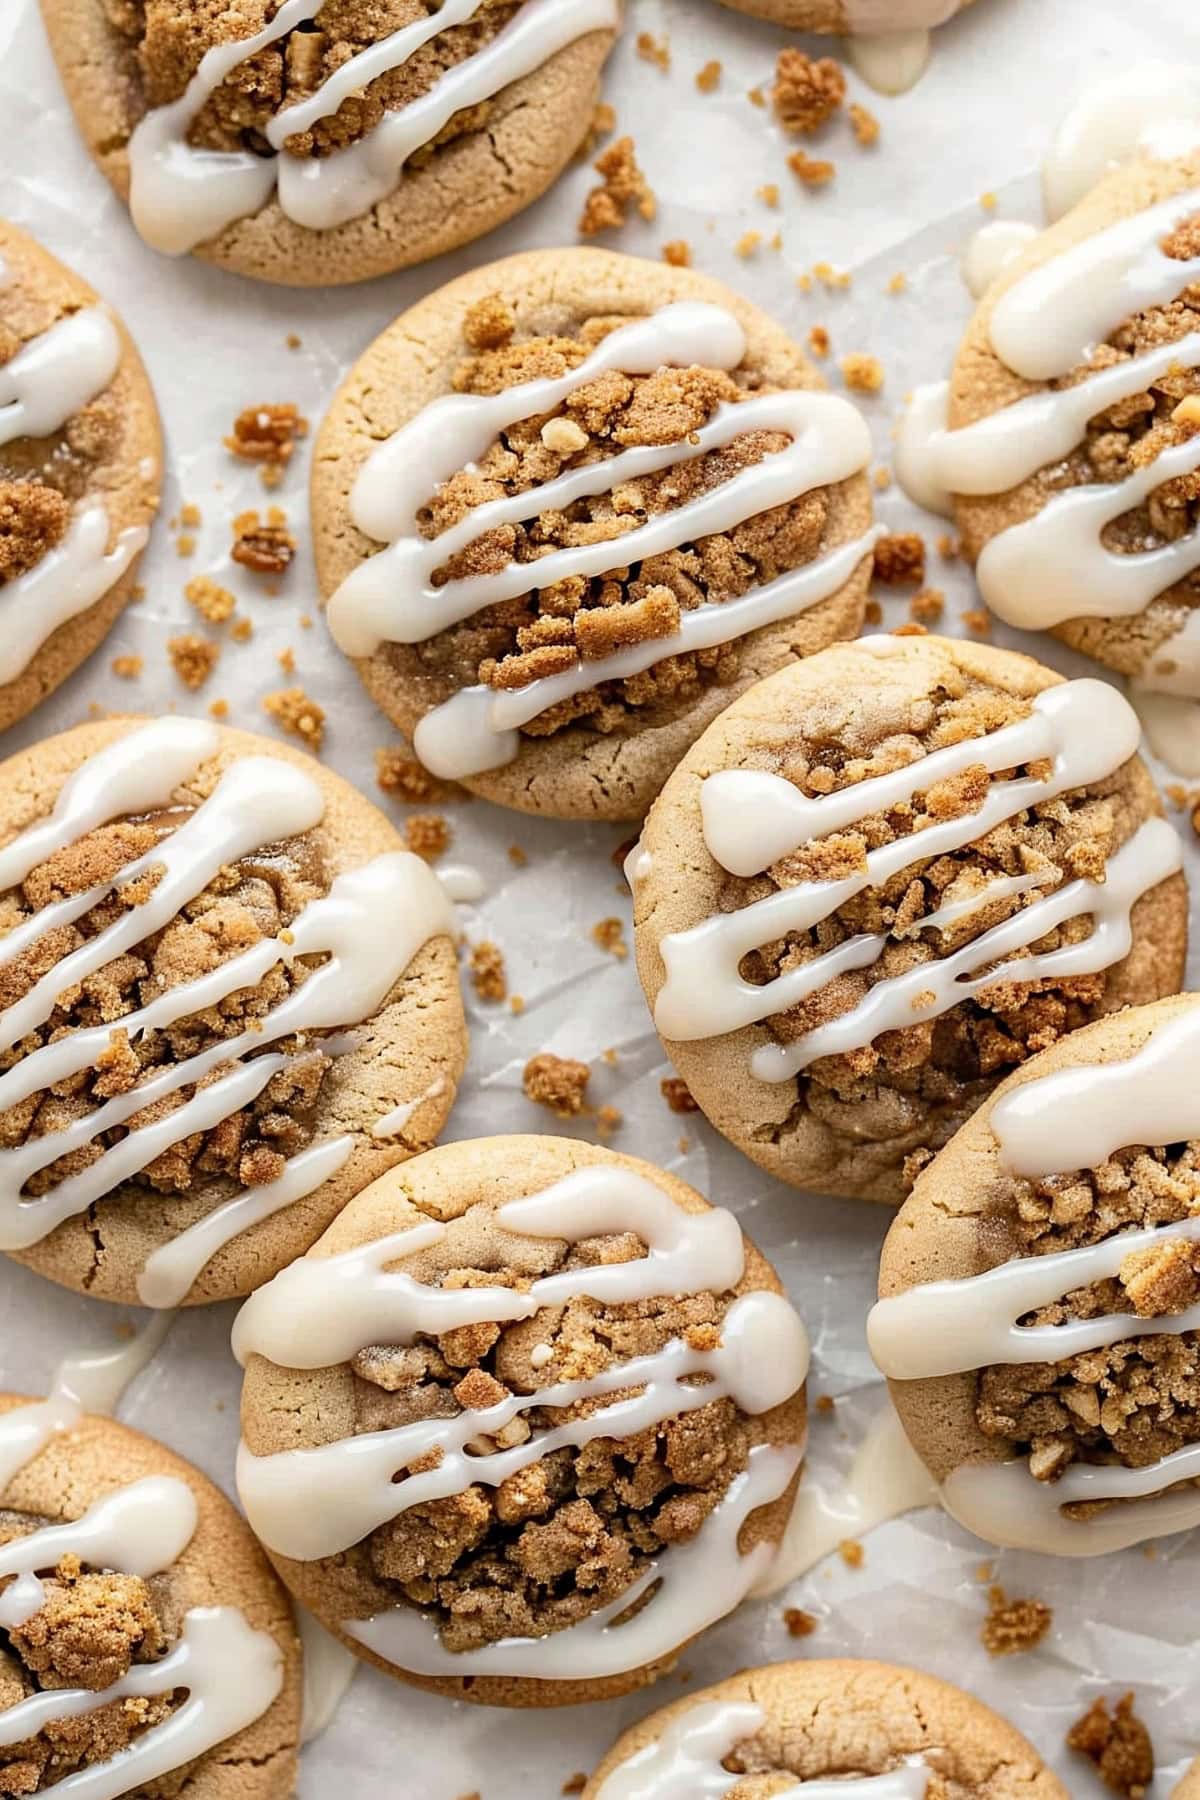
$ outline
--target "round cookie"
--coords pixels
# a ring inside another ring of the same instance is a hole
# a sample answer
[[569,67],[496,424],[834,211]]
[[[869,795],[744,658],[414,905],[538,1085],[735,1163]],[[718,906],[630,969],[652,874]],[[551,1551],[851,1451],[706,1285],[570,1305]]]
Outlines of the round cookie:
[[253,0],[235,9],[197,9],[185,0],[115,11],[101,0],[42,0],[43,15],[64,87],[89,151],[130,210],[144,241],[170,255],[191,251],[238,274],[294,286],[325,286],[360,281],[412,265],[466,244],[513,217],[550,187],[585,140],[599,96],[600,73],[621,25],[621,0],[442,0],[407,0],[382,10],[367,0],[299,0],[281,7]]
[[868,1661],[840,1659],[782,1663],[745,1671],[661,1709],[626,1731],[588,1782],[582,1800],[630,1800],[653,1793],[655,1800],[689,1800],[695,1794],[739,1800],[800,1791],[796,1784],[817,1783],[813,1797],[837,1796],[839,1783],[853,1778],[853,1792],[866,1800],[874,1778],[881,1800],[921,1800],[927,1785],[968,1800],[1066,1800],[1067,1791],[1015,1728],[970,1694],[920,1671]]
[[898,635],[834,647],[760,683],[717,719],[667,782],[626,865],[633,886],[637,967],[666,1049],[702,1111],[724,1135],[768,1171],[795,1186],[898,1204],[918,1170],[1016,1063],[1095,1015],[1175,991],[1183,977],[1187,907],[1179,844],[1139,758],[1137,717],[1115,688],[1094,680],[1067,684],[1026,656],[960,641]]
[[1186,1775],[1180,1785],[1175,1791],[1174,1800],[1196,1800],[1200,1793],[1200,1760],[1198,1760]]
[[911,1441],[937,1481],[951,1515],[989,1541],[1059,1555],[1097,1555],[1200,1523],[1200,1425],[1192,1397],[1200,1380],[1200,1231],[1192,1208],[1200,1177],[1200,1110],[1194,1077],[1200,1040],[1200,997],[1183,995],[1119,1013],[1067,1036],[1005,1081],[921,1176],[886,1239],[868,1339]]
[[381,1179],[349,1205],[314,1248],[245,1306],[235,1327],[234,1350],[246,1367],[237,1486],[248,1518],[285,1583],[351,1650],[392,1674],[449,1697],[506,1706],[558,1705],[608,1698],[645,1685],[670,1669],[689,1640],[738,1606],[772,1558],[790,1512],[803,1456],[807,1338],[773,1271],[732,1219],[669,1173],[602,1148],[559,1138],[510,1136],[445,1145]]
[[150,722],[128,718],[81,726],[0,763],[0,1024],[7,1047],[0,1094],[6,1134],[0,1152],[0,1247],[63,1285],[106,1299],[168,1307],[245,1295],[309,1246],[354,1193],[435,1138],[451,1108],[467,1048],[449,904],[429,867],[404,850],[392,823],[348,784],[298,749],[204,721],[173,718]]
[[[914,498],[952,508],[966,554],[975,562],[981,591],[992,610],[1012,625],[1042,630],[1156,690],[1200,697],[1200,550],[1200,400],[1200,156],[1200,151],[1172,162],[1139,159],[1108,176],[995,279],[969,325],[948,386],[920,391],[903,430],[897,469]],[[1130,317],[1130,290],[1144,299]]]
[[[185,1767],[189,1800],[283,1800],[294,1791],[300,1723],[301,1648],[288,1600],[235,1508],[199,1471],[160,1444],[108,1418],[72,1415],[57,1401],[34,1403],[0,1394],[0,1453],[11,1473],[0,1493],[0,1605],[6,1636],[0,1659],[0,1783],[11,1793],[67,1791],[87,1779],[102,1782],[101,1766],[119,1758],[124,1784],[107,1792],[176,1793],[171,1776]],[[53,1690],[66,1688],[71,1705],[56,1708]]]
[[[313,542],[331,629],[376,701],[433,771],[518,810],[570,818],[639,819],[679,757],[723,707],[757,678],[860,629],[870,565],[869,433],[850,402],[831,395],[787,333],[753,306],[702,275],[601,250],[531,252],[470,273],[408,310],[364,353],[333,402],[320,433],[313,464]],[[544,585],[530,592],[522,565],[536,562]],[[532,488],[544,510],[530,518]]]
[[728,7],[794,30],[867,36],[932,27],[945,23],[972,0],[721,0]]
[[0,219],[0,732],[37,706],[95,650],[133,594],[140,555],[159,504],[162,450],[158,413],[148,378],[128,333],[89,285],[18,228]]

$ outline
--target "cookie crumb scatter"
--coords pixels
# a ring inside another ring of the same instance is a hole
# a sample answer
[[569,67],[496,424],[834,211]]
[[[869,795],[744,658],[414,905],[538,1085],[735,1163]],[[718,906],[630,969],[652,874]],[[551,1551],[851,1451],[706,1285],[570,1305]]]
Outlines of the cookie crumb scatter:
[[602,178],[602,185],[592,190],[586,198],[578,228],[581,236],[588,237],[624,227],[632,207],[648,223],[657,216],[657,200],[637,161],[633,137],[626,135],[605,149],[592,165]]
[[1026,1653],[1038,1647],[1048,1634],[1053,1620],[1052,1608],[1037,1600],[1025,1598],[1010,1600],[1002,1587],[993,1585],[988,1593],[989,1611],[980,1631],[981,1641],[991,1657],[999,1657]]
[[784,130],[794,134],[810,135],[826,124],[842,106],[846,90],[845,76],[839,64],[831,58],[812,59],[803,50],[788,46],[779,52],[771,98],[776,116]]
[[838,1548],[841,1557],[846,1566],[852,1569],[857,1569],[863,1566],[865,1559],[865,1553],[862,1545],[857,1539],[848,1539],[840,1542]]
[[529,1100],[550,1110],[557,1118],[566,1119],[578,1116],[584,1109],[590,1073],[589,1065],[576,1059],[564,1058],[544,1051],[530,1059],[525,1065],[522,1081],[524,1093]]
[[828,331],[823,325],[813,325],[808,332],[807,342],[811,354],[822,359],[829,355],[831,347],[831,339]]
[[253,634],[253,622],[247,617],[243,616],[234,620],[230,629],[230,635],[234,642],[241,644],[249,641]]
[[992,615],[984,608],[974,608],[963,612],[962,619],[969,631],[975,635],[984,637],[992,635]]
[[827,1417],[832,1415],[836,1409],[836,1403],[834,1397],[828,1394],[821,1394],[815,1402],[815,1409],[818,1414]]
[[233,521],[234,541],[230,554],[235,562],[257,573],[281,574],[289,567],[295,555],[296,539],[286,528],[286,516],[280,508],[271,507],[264,523],[256,510],[249,510],[238,515]]
[[783,1616],[785,1627],[792,1638],[800,1639],[810,1636],[817,1630],[819,1622],[817,1616],[802,1609],[793,1607],[785,1609]]
[[437,813],[411,814],[405,821],[405,837],[407,848],[424,860],[432,862],[442,856],[449,846],[452,839],[451,827],[445,816]]
[[959,539],[956,535],[948,533],[941,533],[935,542],[939,555],[943,560],[952,561],[959,557],[961,548]]
[[891,635],[902,637],[916,637],[928,635],[927,628],[921,623],[911,620],[900,623],[892,630]]
[[780,202],[780,189],[776,183],[766,183],[756,190],[757,197],[769,208],[774,209],[778,207]]
[[587,1784],[587,1774],[582,1772],[577,1772],[568,1778],[562,1785],[561,1792],[563,1796],[571,1796],[582,1793]]
[[703,93],[711,93],[719,86],[722,73],[722,63],[718,60],[709,60],[697,73],[695,77],[695,84],[698,90]]
[[876,598],[868,598],[865,605],[864,622],[870,625],[879,625],[883,619],[883,611],[881,603]]
[[887,585],[923,585],[925,569],[925,543],[918,533],[889,534],[880,539],[874,549],[874,576]]
[[220,645],[215,641],[189,633],[167,639],[167,652],[177,676],[187,688],[194,691],[200,688],[212,673],[220,653]]
[[526,1003],[523,996],[516,994],[509,997],[509,1004],[510,1012],[515,1016],[519,1016],[524,1013],[526,1007]]
[[286,647],[277,653],[277,661],[285,674],[291,675],[295,672],[296,664],[295,653],[290,647]]
[[208,710],[213,719],[222,720],[228,717],[230,710],[230,703],[225,698],[218,698],[210,702]]
[[598,1138],[605,1139],[613,1135],[623,1125],[623,1115],[618,1109],[611,1105],[601,1105],[596,1114],[596,1127]]
[[176,539],[175,547],[178,557],[185,559],[190,557],[195,553],[196,545],[195,537],[190,533],[180,533]]
[[473,303],[464,316],[462,334],[468,347],[475,350],[486,350],[503,348],[511,342],[516,330],[517,320],[510,306],[498,292],[485,296]]
[[881,130],[879,121],[869,109],[857,102],[852,102],[847,109],[847,115],[857,142],[864,147],[872,147],[877,143]]
[[669,265],[675,267],[691,267],[693,258],[692,248],[688,240],[678,239],[664,244],[662,252],[662,259]]
[[876,490],[880,492],[888,491],[892,484],[892,474],[890,469],[882,465],[873,470],[872,483]]
[[1099,1695],[1089,1709],[1069,1730],[1066,1737],[1067,1746],[1092,1762],[1101,1781],[1112,1791],[1128,1800],[1144,1800],[1153,1781],[1155,1764],[1152,1742],[1147,1728],[1134,1711],[1135,1695],[1131,1692],[1120,1698],[1110,1716],[1107,1699]]
[[811,158],[804,150],[798,150],[788,155],[787,161],[789,169],[807,187],[818,187],[826,185],[836,174],[836,164],[829,160]]
[[755,86],[748,90],[747,97],[753,105],[763,110],[767,104],[766,96],[761,86]]
[[384,791],[409,804],[424,803],[448,798],[457,791],[453,784],[442,782],[430,774],[405,746],[386,746],[376,749],[375,756],[377,785]]
[[144,665],[144,660],[140,655],[132,654],[123,654],[113,658],[110,666],[112,673],[120,679],[129,680],[135,680],[141,675]]
[[504,958],[500,947],[491,940],[483,940],[472,947],[470,955],[470,977],[477,996],[483,1001],[497,1003],[507,999],[507,983]]
[[980,196],[979,203],[982,209],[986,211],[994,211],[998,203],[996,194],[991,191],[986,191]]
[[739,239],[734,246],[735,254],[745,261],[755,255],[762,242],[762,233],[756,230],[748,230]]
[[670,70],[670,54],[669,41],[666,37],[658,38],[648,31],[641,31],[636,40],[636,49],[639,57],[657,67],[665,74]]
[[215,581],[210,575],[200,575],[189,580],[184,589],[185,599],[207,621],[213,624],[222,623],[230,618],[236,606],[236,598],[232,592]]
[[912,617],[924,623],[932,623],[942,616],[945,603],[945,595],[940,589],[925,588],[912,598],[909,609]]
[[179,514],[180,524],[184,527],[190,529],[198,528],[201,524],[203,515],[199,506],[190,502],[182,506]]
[[841,359],[840,368],[846,386],[851,390],[866,393],[878,393],[884,386],[885,372],[882,364],[878,358],[867,353],[855,352],[847,355]]
[[300,739],[310,750],[319,751],[323,742],[325,723],[325,710],[298,686],[267,694],[262,701],[263,708],[285,732]]
[[886,292],[892,296],[897,296],[905,292],[908,286],[907,276],[902,272],[897,272],[891,277],[886,285]]
[[847,290],[851,286],[852,278],[850,271],[840,270],[825,260],[814,265],[812,273],[826,288],[837,291]]
[[593,112],[588,130],[576,154],[576,160],[581,162],[589,160],[599,142],[612,133],[616,126],[617,116],[614,108],[610,103],[601,101],[597,104]]
[[290,350],[296,350],[300,348],[302,343],[301,337],[296,332],[289,332],[285,338],[285,346]]
[[660,1090],[669,1108],[673,1113],[682,1114],[698,1112],[699,1108],[684,1080],[676,1076],[661,1079]]
[[529,860],[528,855],[519,844],[511,844],[507,850],[508,859],[516,867],[521,868],[526,866]]
[[628,946],[625,940],[622,920],[617,917],[606,917],[593,926],[591,933],[592,940],[601,950],[611,955],[618,960],[625,960],[628,955]]

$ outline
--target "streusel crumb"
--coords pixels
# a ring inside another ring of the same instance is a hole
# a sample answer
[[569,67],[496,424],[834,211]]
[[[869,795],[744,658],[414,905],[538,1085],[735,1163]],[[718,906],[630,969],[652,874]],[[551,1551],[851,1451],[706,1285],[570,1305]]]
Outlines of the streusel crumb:
[[473,987],[480,1000],[490,1002],[500,1002],[507,998],[507,982],[504,958],[500,946],[489,940],[483,940],[472,947],[470,955],[470,974]]
[[407,848],[415,854],[430,862],[439,858],[450,845],[452,834],[449,822],[443,815],[437,813],[411,814],[405,821],[405,837]]
[[178,678],[191,690],[198,690],[212,673],[220,654],[219,642],[189,633],[170,638],[167,642],[167,651]]
[[786,47],[779,53],[771,98],[777,118],[785,130],[792,133],[808,135],[818,130],[831,119],[843,103],[846,90],[845,76],[839,64],[830,58],[813,59],[796,47]]
[[657,200],[637,161],[633,137],[627,135],[617,140],[603,151],[592,166],[602,176],[602,186],[593,189],[586,199],[578,228],[581,236],[590,237],[624,226],[632,208],[646,221],[653,221],[657,214]]
[[298,738],[309,748],[315,752],[320,750],[323,740],[326,716],[323,708],[306,694],[303,688],[295,686],[265,695],[262,703],[265,710],[283,730]]
[[528,1061],[523,1072],[523,1090],[530,1100],[549,1109],[558,1117],[564,1119],[577,1116],[584,1110],[587,1088],[590,1077],[589,1065],[576,1059],[564,1058],[544,1051]]
[[1144,1800],[1154,1776],[1155,1763],[1152,1742],[1147,1728],[1134,1711],[1135,1695],[1131,1692],[1120,1698],[1110,1716],[1107,1699],[1099,1695],[1086,1713],[1067,1731],[1067,1747],[1090,1759],[1104,1785],[1127,1800]]
[[1010,1600],[1001,1586],[992,1586],[989,1592],[989,1612],[981,1628],[981,1640],[990,1655],[996,1657],[1025,1653],[1037,1647],[1045,1638],[1051,1627],[1053,1616],[1051,1608],[1038,1600],[1023,1598]]
[[286,529],[286,516],[277,508],[271,507],[264,523],[256,510],[249,510],[237,516],[233,522],[234,538],[231,554],[233,560],[257,573],[282,574],[290,565],[296,552],[296,538]]
[[874,554],[874,576],[887,585],[923,585],[925,569],[925,543],[919,534],[910,532],[885,536],[876,544]]

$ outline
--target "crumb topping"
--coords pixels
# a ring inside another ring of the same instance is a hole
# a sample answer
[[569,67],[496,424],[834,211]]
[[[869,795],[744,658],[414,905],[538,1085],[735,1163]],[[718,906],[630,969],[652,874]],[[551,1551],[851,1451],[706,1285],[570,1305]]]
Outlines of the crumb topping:
[[989,1611],[981,1629],[981,1639],[989,1654],[994,1657],[1024,1654],[1040,1645],[1050,1630],[1053,1620],[1052,1610],[1044,1603],[1035,1599],[1010,1599],[1002,1587],[994,1586],[989,1591]]
[[564,1119],[580,1115],[584,1109],[590,1073],[589,1065],[576,1059],[565,1058],[543,1051],[528,1061],[523,1072],[523,1088],[527,1098],[550,1109],[558,1117]]
[[1098,1696],[1089,1709],[1067,1732],[1067,1747],[1090,1759],[1104,1785],[1126,1800],[1145,1800],[1154,1777],[1155,1761],[1149,1731],[1135,1712],[1135,1696],[1131,1691],[1118,1700],[1112,1714],[1105,1696]]

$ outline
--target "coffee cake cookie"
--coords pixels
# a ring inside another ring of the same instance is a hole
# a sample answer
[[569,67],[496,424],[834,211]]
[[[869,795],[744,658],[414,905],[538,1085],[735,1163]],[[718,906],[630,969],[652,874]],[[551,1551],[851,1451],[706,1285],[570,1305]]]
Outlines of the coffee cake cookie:
[[953,1794],[956,1800],[1067,1800],[1067,1791],[1018,1731],[972,1696],[918,1670],[841,1658],[785,1663],[749,1670],[661,1709],[625,1732],[585,1787],[583,1800],[762,1800],[769,1796],[798,1794],[807,1785],[812,1800],[923,1800]]
[[950,382],[918,391],[905,423],[896,467],[913,498],[953,514],[988,606],[1011,625],[1050,630],[1063,641],[1161,692],[1200,696],[1200,174],[1200,151],[1170,163],[1141,158],[1106,178],[993,282],[966,333]]
[[102,641],[133,593],[138,560],[159,502],[161,475],[161,439],[156,405],[144,368],[123,326],[84,281],[15,226],[0,222],[0,732],[19,720],[76,669]]
[[1180,845],[1138,756],[1138,718],[1117,690],[1097,680],[1066,682],[1028,657],[966,642],[901,635],[834,647],[755,686],[717,720],[669,779],[626,866],[634,891],[637,966],[665,1046],[695,1101],[719,1130],[769,1172],[798,1187],[898,1203],[917,1171],[1014,1065],[1096,1015],[1175,991],[1183,978],[1187,905]]
[[859,630],[870,566],[869,432],[849,402],[821,391],[820,379],[786,332],[745,301],[697,273],[584,248],[517,256],[459,279],[404,314],[363,355],[334,401],[318,439],[313,468],[313,539],[331,630],[378,704],[413,741],[425,766],[505,805],[559,817],[640,818],[677,759],[728,701],[761,675]]
[[42,1403],[0,1394],[0,1794],[157,1795],[187,1794],[190,1800],[284,1800],[294,1791],[300,1718],[301,1650],[287,1597],[231,1503],[197,1470],[161,1445],[108,1418],[82,1416],[68,1397],[58,1392]]
[[1177,996],[1094,1023],[1056,1044],[1004,1083],[921,1176],[886,1240],[869,1341],[912,1443],[942,1487],[943,1502],[956,1519],[992,1542],[1058,1555],[1100,1554],[1200,1524],[1200,1104],[1195,1076],[1200,1042],[1200,996]]
[[191,251],[240,274],[297,286],[345,284],[406,267],[469,242],[512,217],[546,191],[571,159],[591,126],[603,66],[621,24],[621,0],[413,0],[240,0],[239,6],[197,6],[190,0],[42,0],[43,15],[75,119],[94,158],[131,210],[135,226],[149,245],[172,256]]
[[0,1022],[5,1050],[0,1085],[0,1248],[65,1285],[105,1299],[169,1307],[243,1295],[306,1249],[357,1190],[434,1139],[451,1108],[466,1049],[450,907],[437,880],[372,804],[301,752],[208,722],[174,718],[84,725],[0,763]]
[[972,0],[721,0],[729,7],[795,30],[867,36],[930,28],[948,22]]
[[237,1318],[233,1348],[246,1367],[237,1486],[249,1520],[286,1584],[351,1650],[390,1673],[453,1698],[518,1707],[614,1697],[663,1675],[691,1638],[736,1608],[771,1561],[790,1512],[803,1454],[808,1340],[773,1271],[726,1211],[713,1208],[678,1179],[637,1160],[568,1139],[515,1136],[451,1144],[392,1172],[355,1199],[309,1253],[257,1294]]

